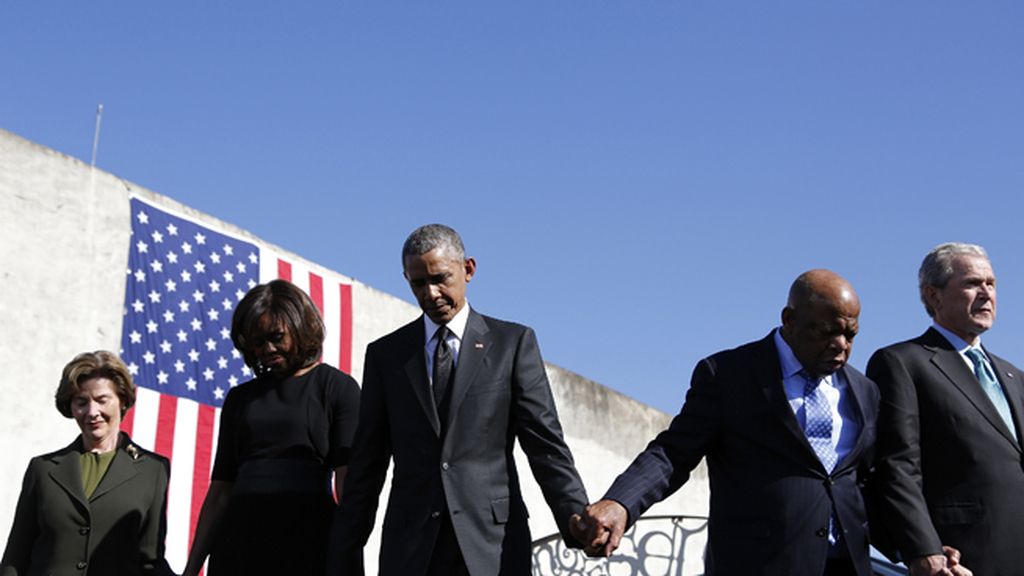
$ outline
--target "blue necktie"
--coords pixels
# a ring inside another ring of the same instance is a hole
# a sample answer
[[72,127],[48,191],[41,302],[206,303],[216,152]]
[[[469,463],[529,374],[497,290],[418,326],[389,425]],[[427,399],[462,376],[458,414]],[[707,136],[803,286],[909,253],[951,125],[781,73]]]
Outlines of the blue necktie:
[[973,363],[976,377],[1009,429],[1012,435],[1016,438],[1016,430],[1005,394],[985,358],[984,354],[980,349],[971,347],[965,353]]
[[821,381],[805,374],[804,402],[805,418],[805,433],[811,446],[826,470],[831,473],[837,462],[837,453],[832,441],[833,422],[831,409],[824,394],[819,385]]

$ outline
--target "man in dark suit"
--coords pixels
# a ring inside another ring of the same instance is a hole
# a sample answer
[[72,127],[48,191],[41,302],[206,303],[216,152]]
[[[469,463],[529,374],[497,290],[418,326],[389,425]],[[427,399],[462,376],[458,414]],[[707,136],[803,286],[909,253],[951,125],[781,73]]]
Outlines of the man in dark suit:
[[980,336],[993,325],[996,313],[995,277],[987,255],[980,246],[965,244],[942,244],[926,255],[919,272],[920,296],[934,324],[920,337],[881,349],[870,359],[866,373],[877,382],[881,395],[877,451],[878,521],[873,523],[873,532],[880,529],[879,548],[889,542],[916,575],[947,574],[942,551],[943,544],[960,550],[962,564],[980,576],[1018,576],[1024,573],[1024,468],[1020,438],[1024,400],[1020,370],[982,347]]
[[425,315],[367,347],[360,415],[341,503],[332,531],[333,559],[329,574],[362,574],[362,550],[370,533],[389,460],[394,459],[392,487],[383,526],[379,575],[487,576],[529,574],[531,538],[513,455],[513,445],[517,439],[562,533],[568,537],[570,517],[587,504],[586,494],[563,436],[535,335],[530,328],[480,315],[466,303],[466,287],[476,271],[475,259],[467,258],[459,234],[445,225],[429,225],[416,229],[405,242],[402,254],[405,277]]
[[870,575],[865,508],[858,483],[866,472],[874,439],[878,394],[874,384],[846,364],[858,328],[859,300],[849,282],[827,270],[812,270],[799,276],[791,287],[781,326],[761,340],[705,358],[696,366],[684,406],[665,432],[660,433],[613,484],[602,500],[588,507],[574,529],[579,533],[586,526],[588,551],[608,554],[616,548],[623,533],[644,511],[679,488],[702,458],[707,458],[711,494],[708,542],[705,560],[707,575],[778,575],[783,576]]

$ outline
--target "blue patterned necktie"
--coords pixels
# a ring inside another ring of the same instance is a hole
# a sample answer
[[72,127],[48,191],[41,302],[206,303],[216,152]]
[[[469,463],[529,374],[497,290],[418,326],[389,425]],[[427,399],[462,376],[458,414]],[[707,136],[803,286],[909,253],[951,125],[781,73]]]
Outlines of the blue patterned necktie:
[[805,382],[804,393],[805,433],[811,446],[827,471],[831,473],[837,462],[837,453],[832,441],[833,421],[831,409],[825,396],[819,385],[821,381],[804,373]]
[[985,358],[984,354],[980,349],[971,347],[965,353],[973,363],[976,377],[1009,429],[1012,435],[1016,438],[1016,430],[1005,394]]

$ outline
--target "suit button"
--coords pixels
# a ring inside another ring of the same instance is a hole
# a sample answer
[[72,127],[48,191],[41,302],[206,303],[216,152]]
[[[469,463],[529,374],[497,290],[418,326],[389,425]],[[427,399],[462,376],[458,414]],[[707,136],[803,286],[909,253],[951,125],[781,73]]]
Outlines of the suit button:
[[87,566],[87,562],[83,561],[79,561],[76,565],[76,568],[80,570],[84,570]]
[[821,528],[817,530],[815,534],[819,537],[827,537],[828,533],[828,532],[827,528]]
[[440,513],[439,511],[434,511],[430,515],[432,519],[436,519],[440,517]]
[[442,470],[447,471],[449,468],[450,467],[448,463],[447,462],[443,462],[441,465]]
[[89,534],[90,530],[91,529],[87,526],[80,527],[79,534],[84,536]]

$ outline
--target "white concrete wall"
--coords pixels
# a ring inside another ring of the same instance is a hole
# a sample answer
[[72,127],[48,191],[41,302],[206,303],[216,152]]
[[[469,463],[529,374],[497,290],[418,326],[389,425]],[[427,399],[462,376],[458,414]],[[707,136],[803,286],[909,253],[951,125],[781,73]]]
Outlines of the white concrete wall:
[[[8,410],[0,421],[0,450],[9,465],[0,470],[0,546],[5,546],[25,465],[32,456],[66,446],[78,432],[74,423],[60,416],[52,402],[62,366],[80,350],[118,349],[130,223],[128,198],[131,192],[160,207],[178,212],[246,239],[257,240],[251,234],[60,153],[0,130],[0,310],[6,331],[0,348],[0,393]],[[591,499],[597,499],[653,435],[668,425],[669,416],[559,367],[547,366],[566,436]],[[353,376],[361,378],[365,344],[416,317],[418,310],[408,302],[353,281]],[[707,514],[707,475],[702,465],[681,492],[651,511],[660,514]],[[531,529],[535,538],[557,531],[522,454],[517,455],[531,517]],[[373,572],[379,542],[374,536],[367,550],[367,562]],[[275,246],[274,250],[293,261],[304,260]],[[486,311],[501,316],[501,310]]]

